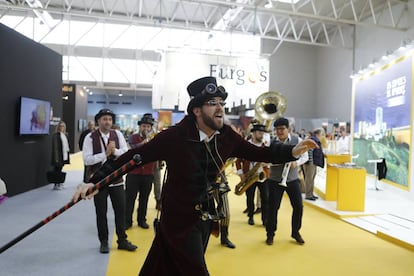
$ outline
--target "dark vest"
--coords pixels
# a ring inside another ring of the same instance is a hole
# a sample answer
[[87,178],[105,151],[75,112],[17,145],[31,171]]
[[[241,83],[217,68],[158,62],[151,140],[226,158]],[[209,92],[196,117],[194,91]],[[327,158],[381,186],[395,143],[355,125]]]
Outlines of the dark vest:
[[324,155],[322,150],[322,146],[320,141],[317,137],[313,136],[311,138],[319,147],[320,148],[316,148],[310,151],[312,154],[312,160],[313,164],[322,168],[324,167]]
[[[196,195],[195,199],[195,203],[204,202],[208,201],[210,197],[207,191],[207,187],[215,184],[219,170],[216,165],[216,164],[221,168],[222,164],[220,158],[219,158],[215,149],[217,146],[219,153],[220,151],[221,145],[216,136],[213,139],[206,144],[202,142],[192,140],[188,142],[188,147],[191,154],[191,163],[193,164],[193,168],[188,172],[192,179],[190,188]],[[207,146],[210,150],[210,154],[207,148]]]
[[[98,130],[91,132],[92,145],[93,147],[93,155],[97,154],[102,153],[102,148],[101,143],[103,143],[100,133]],[[102,163],[96,163],[96,164],[85,166],[84,177],[84,182],[87,183],[89,182],[93,175],[102,165]],[[114,141],[117,149],[119,149],[119,140],[115,130],[110,130],[109,138],[108,141]],[[114,184],[123,182],[122,178],[118,178],[111,183],[115,183]],[[107,162],[110,162],[113,157],[109,156]]]
[[[282,182],[282,174],[284,166],[284,164],[280,165],[271,165],[270,168],[270,174],[269,178],[274,180],[278,182]],[[291,167],[287,178],[287,182],[294,181],[292,180],[298,179],[298,169],[297,167],[293,168]],[[294,145],[298,144],[299,140],[298,136],[292,135],[290,138],[289,142],[285,144]]]

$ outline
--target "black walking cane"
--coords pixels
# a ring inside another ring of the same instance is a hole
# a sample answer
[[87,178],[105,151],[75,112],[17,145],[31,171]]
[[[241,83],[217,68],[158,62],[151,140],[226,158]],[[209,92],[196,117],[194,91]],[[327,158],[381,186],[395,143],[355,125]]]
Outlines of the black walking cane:
[[[52,220],[73,206],[77,203],[83,199],[81,197],[75,202],[71,201],[58,210],[53,213],[17,237],[2,247],[0,249],[0,254],[2,253],[32,233]],[[135,154],[132,159],[97,183],[92,187],[89,188],[86,193],[86,196],[91,194],[97,190],[108,185],[112,181],[117,178],[118,178],[127,172],[132,168],[140,163],[141,163],[141,157],[139,154]]]

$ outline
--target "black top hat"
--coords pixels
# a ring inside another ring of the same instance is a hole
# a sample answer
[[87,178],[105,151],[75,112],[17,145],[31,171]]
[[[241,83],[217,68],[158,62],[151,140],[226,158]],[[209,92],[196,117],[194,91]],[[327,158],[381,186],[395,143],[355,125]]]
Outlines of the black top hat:
[[188,114],[192,114],[192,109],[195,107],[199,107],[203,105],[207,101],[214,97],[221,97],[224,101],[228,95],[223,86],[217,86],[216,77],[207,76],[209,77],[204,77],[196,80],[191,83],[187,86],[187,90],[189,95],[191,99],[188,105],[187,110]]
[[148,124],[152,126],[154,123],[154,118],[153,118],[151,113],[145,113],[141,119],[142,120],[138,121],[138,125],[144,124]]
[[289,120],[283,117],[281,117],[276,120],[275,121],[273,125],[274,127],[281,126],[286,126],[286,128],[289,128]]
[[253,126],[251,130],[251,132],[257,131],[261,131],[266,132],[266,128],[265,125],[259,124],[253,124]]
[[107,109],[101,109],[95,116],[95,121],[97,125],[98,123],[99,118],[100,118],[105,115],[109,115],[112,116],[112,123],[115,124],[115,114],[111,111],[113,110]]

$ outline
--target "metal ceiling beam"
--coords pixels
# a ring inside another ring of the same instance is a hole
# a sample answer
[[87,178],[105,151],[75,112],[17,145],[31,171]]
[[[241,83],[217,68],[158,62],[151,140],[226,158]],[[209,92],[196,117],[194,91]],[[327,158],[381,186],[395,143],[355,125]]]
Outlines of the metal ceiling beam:
[[[9,13],[19,13],[26,17],[35,10],[40,12],[47,11],[59,20],[66,19],[125,24],[125,32],[129,26],[136,25],[169,28],[208,32],[217,31],[214,27],[220,19],[231,10],[237,10],[237,14],[230,22],[226,22],[223,32],[227,32],[256,35],[264,39],[269,39],[279,41],[270,55],[274,54],[284,42],[290,42],[308,45],[349,48],[353,46],[352,36],[343,35],[349,31],[354,32],[352,26],[359,26],[390,29],[404,31],[409,27],[399,25],[408,14],[405,10],[408,6],[407,1],[395,0],[384,0],[380,1],[366,0],[307,0],[298,5],[275,3],[272,9],[263,8],[264,1],[190,0],[177,0],[173,1],[155,0],[117,0],[113,1],[99,0],[40,0],[44,8],[31,8],[23,1],[15,1],[16,5],[0,3],[0,18]],[[111,59],[129,59],[155,61],[160,61],[160,54],[150,51],[144,51],[137,49],[111,49],[110,45],[120,37],[122,32],[106,48],[64,45],[46,45],[62,54],[72,58],[87,57],[108,58],[123,76],[127,79],[121,68],[117,67]],[[123,85],[118,85],[120,90],[139,90],[141,86],[128,79],[130,83]],[[95,87],[104,88],[111,84],[98,81],[94,82]],[[87,28],[85,35],[91,30]],[[387,16],[388,21],[382,20]],[[77,61],[83,66],[80,60]]]
[[99,47],[83,46],[75,46],[56,44],[44,43],[44,45],[50,48],[64,56],[74,55],[80,57],[92,57],[101,58],[103,57],[113,59],[139,60],[142,60],[158,62],[161,60],[161,54],[153,51],[133,49],[108,49],[104,54],[103,48]]
[[[230,2],[223,0],[178,0],[181,2],[192,4],[201,4],[214,6],[217,5],[227,7],[242,7],[244,12],[246,11],[265,14],[282,15],[290,17],[295,17],[330,23],[337,24],[354,25],[358,26],[373,27],[391,29],[396,29],[402,31],[408,30],[408,27],[399,27],[390,25],[378,24],[380,23],[374,24],[367,22],[363,22],[359,20],[340,18],[335,18],[334,16],[318,15],[314,9],[314,13],[303,12],[299,12],[294,10],[280,9],[275,7],[271,8],[265,8],[260,6],[256,6],[249,4],[240,3],[236,2]],[[398,0],[386,0],[393,2],[391,3],[407,6],[407,2]],[[370,2],[372,0],[367,0]],[[377,5],[376,7],[381,6]],[[355,0],[352,1],[356,2]]]
[[[49,8],[48,11],[52,14],[57,14],[59,18],[64,17],[70,18],[73,20],[79,19],[88,20],[93,20],[97,22],[119,23],[124,24],[135,24],[145,26],[154,26],[162,28],[168,28],[183,29],[197,31],[218,31],[209,27],[205,28],[205,23],[195,24],[194,22],[185,24],[176,21],[164,22],[166,21],[161,22],[157,21],[156,25],[153,20],[149,20],[145,18],[133,19],[132,21],[129,17],[114,15],[112,16],[100,14],[88,13],[81,11],[74,12],[73,9],[69,12]],[[340,45],[332,45],[322,42],[314,43],[310,40],[298,39],[298,40],[286,38],[282,38],[281,36],[276,36],[271,33],[263,34],[252,28],[254,20],[252,17],[248,18],[247,23],[239,25],[241,29],[236,29],[232,30],[232,33],[248,34],[258,35],[265,39],[281,40],[308,45],[313,44],[319,46],[328,46],[343,47]],[[32,11],[31,8],[23,6],[16,6],[11,10],[23,12]],[[0,9],[4,8],[4,4],[0,4]]]
[[[217,9],[217,7],[228,9],[242,8],[244,16],[247,13],[253,13],[259,15],[267,15],[298,18],[306,20],[318,21],[333,24],[338,24],[368,26],[380,28],[388,28],[400,30],[405,30],[408,28],[395,25],[396,20],[392,8],[393,5],[407,5],[407,1],[392,0],[388,0],[383,4],[377,4],[370,0],[351,0],[347,1],[331,0],[332,13],[323,15],[317,10],[314,0],[305,2],[299,6],[293,5],[285,5],[283,10],[276,5],[273,9],[268,9],[245,2],[231,2],[223,0],[177,0],[184,14],[185,18],[174,18],[174,21],[165,17],[167,22],[172,24],[176,28],[184,23],[187,28],[190,24],[198,28],[208,26],[212,27],[211,24],[206,24],[206,20],[200,19],[197,22],[194,18],[190,19],[185,7],[198,7],[202,6],[209,9]],[[88,13],[79,7],[74,7],[73,1],[68,4],[65,0],[61,0],[63,9],[55,3],[54,8],[48,1],[48,7],[43,9],[55,14],[70,13],[74,15],[83,17],[87,15],[101,18],[106,16],[117,21],[131,21],[133,13],[123,12],[115,11],[116,1],[111,10],[107,8],[104,1],[100,0],[100,9],[94,8],[96,0],[91,2]],[[133,17],[134,21],[138,19],[145,19],[152,22],[146,22],[154,25],[154,21],[162,17],[162,1],[158,0],[154,9],[148,14],[142,15],[142,4],[147,1],[140,0],[139,4],[140,9],[137,15],[142,17]],[[391,23],[387,25],[382,23],[377,22],[375,10],[382,10],[387,9],[391,17]],[[352,6],[353,18],[342,18],[336,11],[343,9],[348,6]],[[355,3],[365,3],[365,7],[363,8],[359,17],[356,16]],[[369,15],[374,19],[374,23],[366,22],[360,22]],[[28,7],[23,4],[17,5],[2,5],[13,9],[19,7]],[[309,13],[303,10],[311,4],[312,8]]]

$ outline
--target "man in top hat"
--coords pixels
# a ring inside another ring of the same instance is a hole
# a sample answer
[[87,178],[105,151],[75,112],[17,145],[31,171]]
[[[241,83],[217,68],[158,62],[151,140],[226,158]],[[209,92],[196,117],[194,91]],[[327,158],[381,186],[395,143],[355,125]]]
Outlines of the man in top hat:
[[[256,188],[260,189],[260,195],[262,211],[261,212],[262,224],[265,225],[266,223],[267,207],[267,200],[268,196],[267,187],[268,186],[263,183],[264,179],[263,177],[262,181],[258,181],[254,183],[246,190],[246,200],[247,206],[248,224],[253,225],[255,224],[253,216],[254,216],[254,201]],[[268,146],[264,139],[264,133],[266,132],[266,128],[263,124],[255,123],[251,130],[251,137],[247,141],[258,147]],[[239,159],[236,163],[237,173],[240,177],[242,182],[246,180],[245,174],[247,174],[255,166],[257,162],[252,162],[248,160],[244,159]],[[256,174],[266,177],[267,164],[264,164],[259,167]]]
[[[227,93],[223,87],[217,86],[215,77],[205,77],[196,80],[188,85],[187,90],[191,98],[187,108],[188,114],[176,125],[157,134],[151,141],[140,147],[130,150],[118,158],[115,164],[103,164],[101,178],[109,168],[113,170],[130,160],[136,154],[140,154],[143,164],[165,159],[168,169],[168,176],[163,188],[161,200],[162,207],[159,226],[150,250],[139,275],[209,275],[205,261],[204,255],[208,242],[213,220],[218,218],[213,196],[214,191],[208,189],[215,180],[224,164],[229,157],[237,157],[255,161],[279,163],[295,160],[297,156],[311,148],[316,146],[313,141],[306,140],[295,147],[281,144],[273,144],[268,147],[257,147],[246,141],[229,126],[224,124],[224,101],[227,97]],[[80,196],[84,199],[87,189],[93,185],[89,183],[79,187],[72,200],[77,200]],[[91,182],[95,182],[99,179],[92,179]]]
[[[126,177],[126,227],[127,229],[131,227],[133,223],[133,219],[132,219],[135,202],[138,192],[139,194],[137,213],[137,222],[140,227],[147,230],[150,226],[146,223],[146,218],[148,201],[152,186],[152,183],[154,179],[154,170],[155,162],[152,162],[136,168],[128,173]],[[153,129],[154,119],[151,113],[145,113],[138,122],[139,129],[138,132],[129,137],[129,144],[132,149],[140,147],[149,141],[153,135]]]
[[[298,160],[290,162],[290,164],[276,165],[270,166],[270,175],[266,182],[269,194],[268,203],[268,217],[266,227],[267,238],[265,243],[272,246],[278,221],[278,212],[285,190],[288,195],[293,209],[291,225],[292,229],[291,236],[297,243],[301,245],[305,243],[299,232],[301,228],[303,211],[303,206],[298,169],[301,165],[308,161],[309,158],[307,153],[302,152]],[[302,139],[296,136],[290,134],[289,120],[283,117],[280,117],[274,123],[274,127],[276,134],[274,141],[288,145],[298,145],[302,143]],[[284,185],[278,185],[282,183]]]
[[[98,126],[98,129],[90,133],[85,137],[83,145],[83,159],[85,167],[84,178],[85,183],[90,182],[94,174],[101,166],[105,162],[111,162],[128,150],[126,142],[122,134],[117,130],[111,129],[115,121],[115,115],[110,109],[102,109],[95,115],[95,121]],[[137,247],[128,241],[125,231],[125,195],[124,186],[122,178],[118,178],[111,184],[107,187],[100,189],[99,193],[94,198],[98,235],[100,242],[100,252],[104,254],[109,252],[108,234],[107,211],[108,206],[107,198],[110,196],[115,216],[115,221],[118,249],[130,251],[135,251]]]

